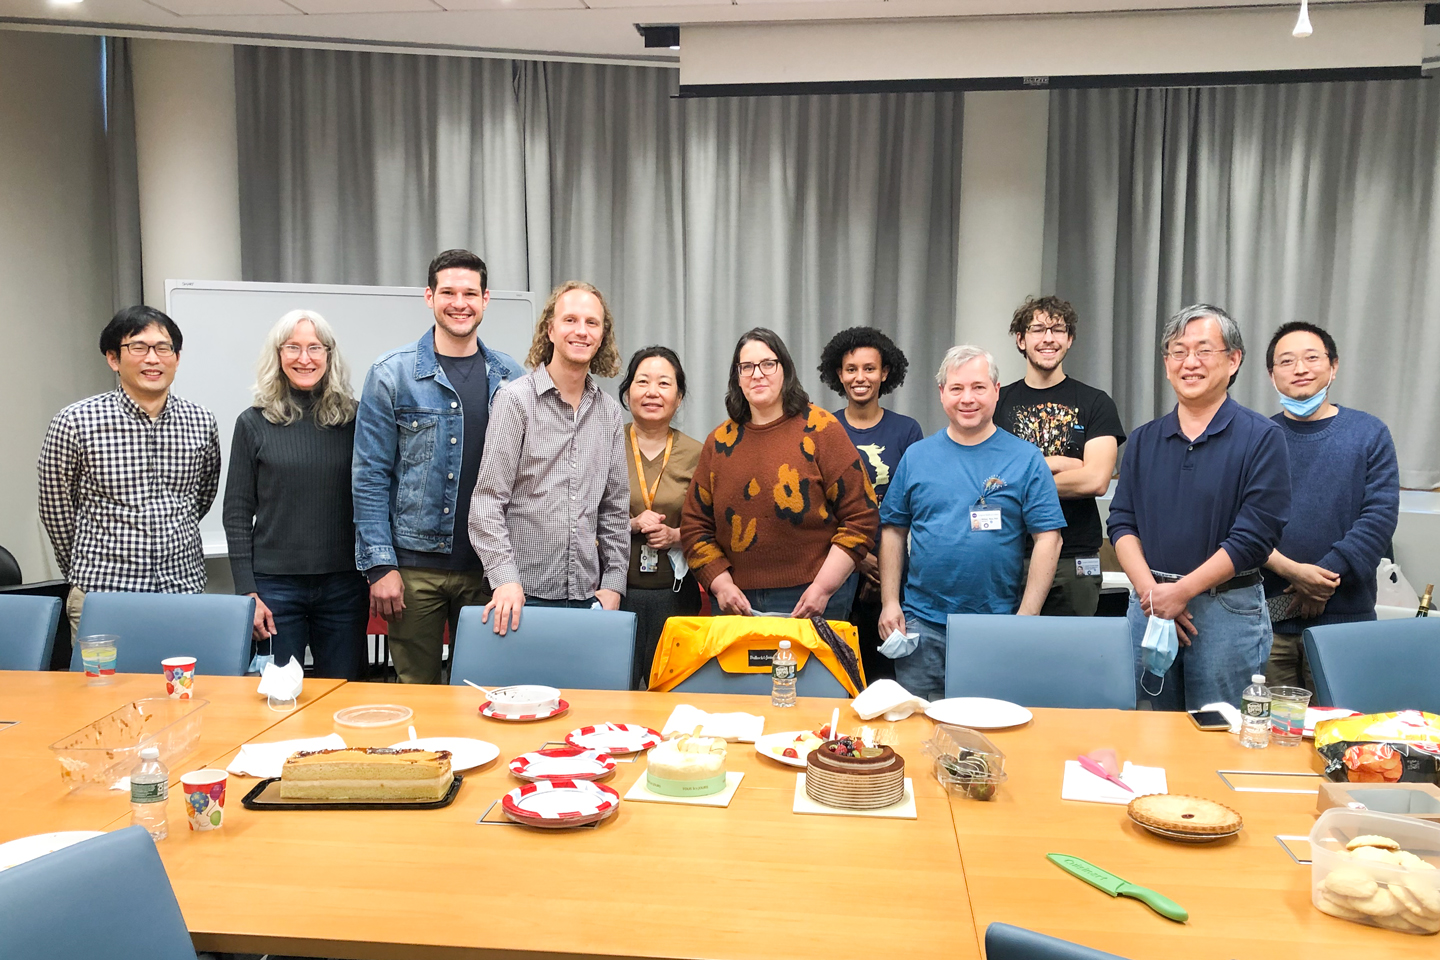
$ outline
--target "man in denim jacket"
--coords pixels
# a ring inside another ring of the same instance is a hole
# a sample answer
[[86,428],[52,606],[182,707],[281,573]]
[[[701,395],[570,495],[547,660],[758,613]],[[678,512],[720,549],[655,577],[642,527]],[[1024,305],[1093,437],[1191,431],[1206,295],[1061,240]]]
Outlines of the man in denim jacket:
[[488,299],[486,264],[469,250],[447,250],[430,263],[425,300],[435,314],[436,326],[417,341],[380,356],[367,375],[357,414],[352,479],[356,532],[356,563],[370,581],[371,613],[389,621],[390,653],[402,682],[436,683],[440,677],[443,628],[448,621],[453,638],[460,608],[488,603],[491,594],[480,562],[466,534],[471,497],[481,462],[491,403],[501,386],[525,373],[514,359],[479,342],[478,331]]

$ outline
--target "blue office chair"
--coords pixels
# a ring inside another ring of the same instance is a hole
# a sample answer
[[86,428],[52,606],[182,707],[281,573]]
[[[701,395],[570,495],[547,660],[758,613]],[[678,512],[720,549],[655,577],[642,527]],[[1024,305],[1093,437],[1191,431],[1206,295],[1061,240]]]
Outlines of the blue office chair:
[[1004,923],[991,923],[986,930],[985,941],[985,952],[987,960],[1126,960],[1117,955],[1087,947]]
[[461,609],[451,653],[450,684],[460,684],[467,679],[488,686],[533,683],[568,689],[629,690],[636,620],[633,612],[525,606],[522,610],[520,627],[502,637],[495,634],[491,623],[481,622],[482,606],[471,606]]
[[6,960],[87,960],[102,956],[110,960],[195,960],[196,956],[186,924],[153,841],[143,827],[133,826],[95,837],[0,872],[0,940]]
[[13,595],[0,595],[0,670],[44,670],[48,668],[61,612],[61,603],[57,598]]
[[1085,618],[955,614],[948,617],[945,697],[988,697],[1011,701],[1029,707],[1135,709],[1135,659],[1126,618],[1095,617]]
[[1314,704],[1354,709],[1366,714],[1411,709],[1440,712],[1440,618],[1431,617],[1333,624],[1304,630],[1303,643],[1314,681]]
[[[252,597],[215,594],[119,593],[98,592],[86,594],[78,633],[79,637],[106,634],[118,636],[116,672],[129,673],[159,672],[161,659],[182,656],[195,656],[197,673],[220,676],[245,676],[251,660],[251,640],[255,603]],[[78,642],[71,657],[71,671],[82,669]]]
[[[773,690],[771,673],[729,673],[723,670],[718,661],[712,658],[691,675],[674,687],[674,692],[743,694],[769,696]],[[796,685],[796,696],[851,699],[851,695],[818,658],[811,656],[797,674]]]

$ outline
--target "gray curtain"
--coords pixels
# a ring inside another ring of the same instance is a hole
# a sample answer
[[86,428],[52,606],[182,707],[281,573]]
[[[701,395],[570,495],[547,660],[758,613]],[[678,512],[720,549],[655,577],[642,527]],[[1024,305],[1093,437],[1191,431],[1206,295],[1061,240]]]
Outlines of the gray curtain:
[[115,310],[143,302],[143,280],[141,252],[139,194],[136,149],[133,82],[129,39],[106,37],[102,39],[104,63],[106,151],[111,218],[112,286]]
[[588,279],[605,292],[616,317],[622,356],[649,343],[675,347],[686,366],[689,391],[680,426],[698,436],[722,420],[726,367],[737,335],[754,325],[772,326],[786,338],[815,401],[834,408],[842,399],[822,391],[815,369],[821,346],[836,331],[855,324],[879,325],[895,338],[914,364],[911,383],[889,402],[934,428],[944,420],[924,382],[954,335],[961,116],[960,94],[765,98],[712,101],[675,101],[673,70],[575,64],[421,57],[261,47],[236,47],[244,277],[251,280],[415,285],[436,250],[465,245],[485,256],[496,289],[529,289],[542,296],[564,279]]
[[1158,356],[1158,335],[1167,315],[1189,302],[1213,302],[1226,308],[1242,324],[1248,355],[1231,394],[1248,406],[1271,415],[1280,409],[1265,369],[1264,350],[1275,328],[1288,320],[1310,320],[1333,332],[1342,365],[1332,396],[1337,402],[1371,412],[1389,424],[1397,446],[1404,487],[1440,487],[1440,392],[1433,384],[1434,359],[1440,350],[1440,89],[1431,81],[1394,81],[1233,88],[1055,91],[1051,101],[1044,285],[1075,304],[1082,324],[1067,370],[1112,392],[1130,428],[1161,414],[1175,403]]

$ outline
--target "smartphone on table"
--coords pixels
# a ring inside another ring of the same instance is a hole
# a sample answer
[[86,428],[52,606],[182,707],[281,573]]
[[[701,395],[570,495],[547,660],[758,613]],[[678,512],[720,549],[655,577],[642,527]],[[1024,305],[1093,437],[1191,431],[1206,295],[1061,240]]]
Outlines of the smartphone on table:
[[1207,731],[1229,731],[1230,723],[1221,712],[1214,710],[1192,710],[1187,712],[1191,719],[1200,730]]

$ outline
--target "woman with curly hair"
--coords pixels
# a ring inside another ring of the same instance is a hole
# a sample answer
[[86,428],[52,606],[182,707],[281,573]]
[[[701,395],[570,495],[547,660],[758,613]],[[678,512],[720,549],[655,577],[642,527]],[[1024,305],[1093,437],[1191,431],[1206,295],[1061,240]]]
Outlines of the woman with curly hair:
[[809,401],[784,342],[771,330],[756,327],[739,338],[730,367],[726,406],[729,417],[705,440],[682,513],[681,534],[689,565],[723,611],[730,614],[775,613],[804,618],[822,614],[828,619],[843,619],[853,599],[852,575],[856,564],[873,549],[879,521],[873,489],[852,443],[834,416]]
[[222,513],[236,592],[256,598],[254,632],[256,639],[270,638],[276,662],[285,665],[293,655],[303,665],[307,644],[312,652],[316,676],[357,680],[365,659],[369,596],[365,577],[355,569],[351,472],[356,405],[348,372],[328,323],[317,313],[300,309],[284,315],[269,332],[258,365],[254,404],[236,419]]
[[[861,456],[879,501],[883,501],[884,494],[905,450],[924,435],[916,420],[880,407],[880,398],[898,388],[904,381],[908,366],[907,358],[888,336],[874,327],[852,327],[836,334],[824,348],[818,370],[824,384],[847,398],[847,406],[835,412]],[[877,625],[881,610],[878,563],[873,552],[859,563],[860,581],[848,619],[858,628],[865,673],[868,680],[893,677],[893,662],[877,653],[881,641]]]

